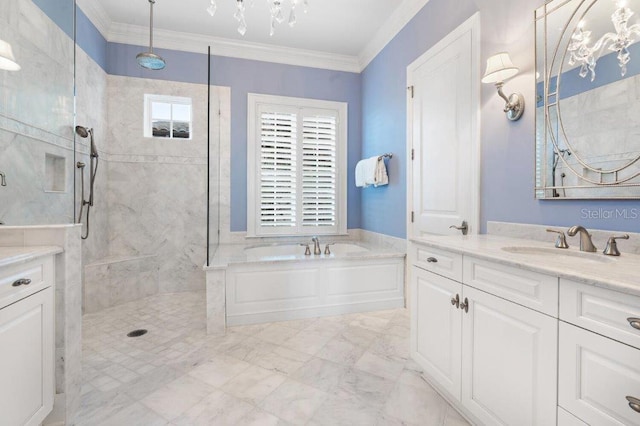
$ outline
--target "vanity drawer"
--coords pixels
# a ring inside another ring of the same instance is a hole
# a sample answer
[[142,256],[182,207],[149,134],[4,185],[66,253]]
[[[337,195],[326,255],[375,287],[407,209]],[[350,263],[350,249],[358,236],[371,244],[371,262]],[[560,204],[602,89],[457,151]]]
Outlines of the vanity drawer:
[[640,330],[631,326],[632,318],[638,319],[636,325],[640,328],[640,297],[630,295],[568,280],[560,279],[560,318],[565,321],[625,343],[640,349]]
[[412,245],[412,259],[413,265],[459,282],[462,282],[462,256],[461,254],[414,243]]
[[559,339],[559,381],[558,385],[559,397],[559,405],[589,425],[640,425],[640,412],[636,412],[630,405],[627,397],[640,398],[640,350],[634,348],[572,325],[560,322]]
[[479,259],[465,256],[463,263],[463,283],[476,288],[557,318],[558,312],[558,277],[551,276]]
[[[52,285],[54,267],[53,256],[48,256],[25,263],[9,266],[0,270],[0,309]],[[17,286],[13,285],[19,280],[30,280],[30,284],[24,284]]]

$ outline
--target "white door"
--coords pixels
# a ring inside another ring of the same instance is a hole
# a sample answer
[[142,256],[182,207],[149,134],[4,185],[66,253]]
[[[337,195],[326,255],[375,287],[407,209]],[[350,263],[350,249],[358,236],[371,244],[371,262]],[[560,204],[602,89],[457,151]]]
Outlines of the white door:
[[479,131],[478,126],[480,78],[479,59],[479,17],[475,15],[408,67],[409,98],[408,103],[408,150],[412,158],[408,181],[411,188],[409,205],[410,219],[408,235],[416,237],[426,234],[452,234],[461,232],[449,226],[460,226],[464,220],[470,233],[478,233],[479,211]]
[[557,319],[464,285],[464,300],[468,302],[469,310],[462,315],[462,403],[481,424],[492,425],[544,426],[556,424],[557,391]]
[[452,299],[459,300],[462,294],[462,284],[416,267],[412,269],[412,303],[411,348],[413,357],[424,370],[427,375],[455,398],[460,400],[461,346],[461,312],[456,305],[451,303]]

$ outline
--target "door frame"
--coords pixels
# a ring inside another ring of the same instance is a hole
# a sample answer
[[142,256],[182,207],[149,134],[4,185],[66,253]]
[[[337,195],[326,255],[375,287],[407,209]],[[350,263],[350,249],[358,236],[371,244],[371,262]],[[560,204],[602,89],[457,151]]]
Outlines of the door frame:
[[472,115],[471,127],[472,131],[471,144],[472,163],[471,168],[472,184],[470,189],[472,198],[471,202],[472,212],[469,221],[469,234],[478,234],[480,226],[480,188],[481,154],[480,120],[481,108],[480,99],[481,87],[480,82],[481,78],[480,57],[481,50],[480,37],[480,12],[477,12],[463,23],[444,37],[407,67],[407,84],[408,88],[407,95],[407,144],[406,148],[407,158],[407,212],[406,233],[408,240],[413,237],[412,229],[411,214],[413,210],[413,178],[414,160],[412,160],[414,116],[413,115],[412,86],[414,86],[414,75],[418,68],[428,61],[454,41],[467,33],[471,33],[471,53],[472,75],[476,77],[471,81],[472,91],[471,103],[475,106],[476,113]]

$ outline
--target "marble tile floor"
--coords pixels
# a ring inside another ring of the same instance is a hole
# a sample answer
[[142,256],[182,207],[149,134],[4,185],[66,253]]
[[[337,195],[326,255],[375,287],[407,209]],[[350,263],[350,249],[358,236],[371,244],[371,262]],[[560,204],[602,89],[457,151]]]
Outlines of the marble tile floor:
[[[419,368],[409,357],[409,312],[403,309],[245,326],[231,327],[225,337],[206,336],[204,293],[179,293],[158,295],[83,316],[83,375],[82,404],[76,425],[144,426],[149,425],[332,425],[468,425],[466,421],[422,379]],[[126,337],[127,332],[141,328],[149,330],[145,336],[134,338]]]

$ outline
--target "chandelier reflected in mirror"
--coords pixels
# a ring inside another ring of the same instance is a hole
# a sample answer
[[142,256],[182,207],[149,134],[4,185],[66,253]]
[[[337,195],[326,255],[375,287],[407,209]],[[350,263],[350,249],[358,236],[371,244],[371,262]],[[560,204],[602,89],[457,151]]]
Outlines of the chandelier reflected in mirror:
[[[306,14],[308,5],[308,0],[266,0],[269,6],[270,16],[270,36],[274,36],[276,25],[285,21],[285,3],[288,4],[288,23],[292,28],[296,23],[296,6],[302,2]],[[246,4],[249,1],[250,7],[254,6],[255,0],[236,0],[236,11],[233,16],[238,23],[238,32],[244,36],[247,30],[247,26],[245,18]],[[234,1],[232,0],[210,0],[210,4],[206,11],[213,17],[217,10],[217,1]]]
[[605,49],[611,52],[617,52],[617,57],[622,77],[627,73],[627,65],[630,60],[630,54],[627,48],[636,41],[635,38],[640,35],[640,24],[636,24],[629,26],[629,21],[634,14],[632,10],[626,6],[626,0],[615,0],[617,8],[611,16],[611,20],[614,26],[615,32],[609,32],[605,34],[600,38],[591,46],[589,46],[592,31],[584,29],[585,24],[584,20],[580,21],[577,27],[573,33],[568,48],[570,55],[568,63],[572,66],[578,63],[581,67],[579,73],[582,78],[586,77],[590,73],[592,82],[595,78],[595,70],[597,62]]

